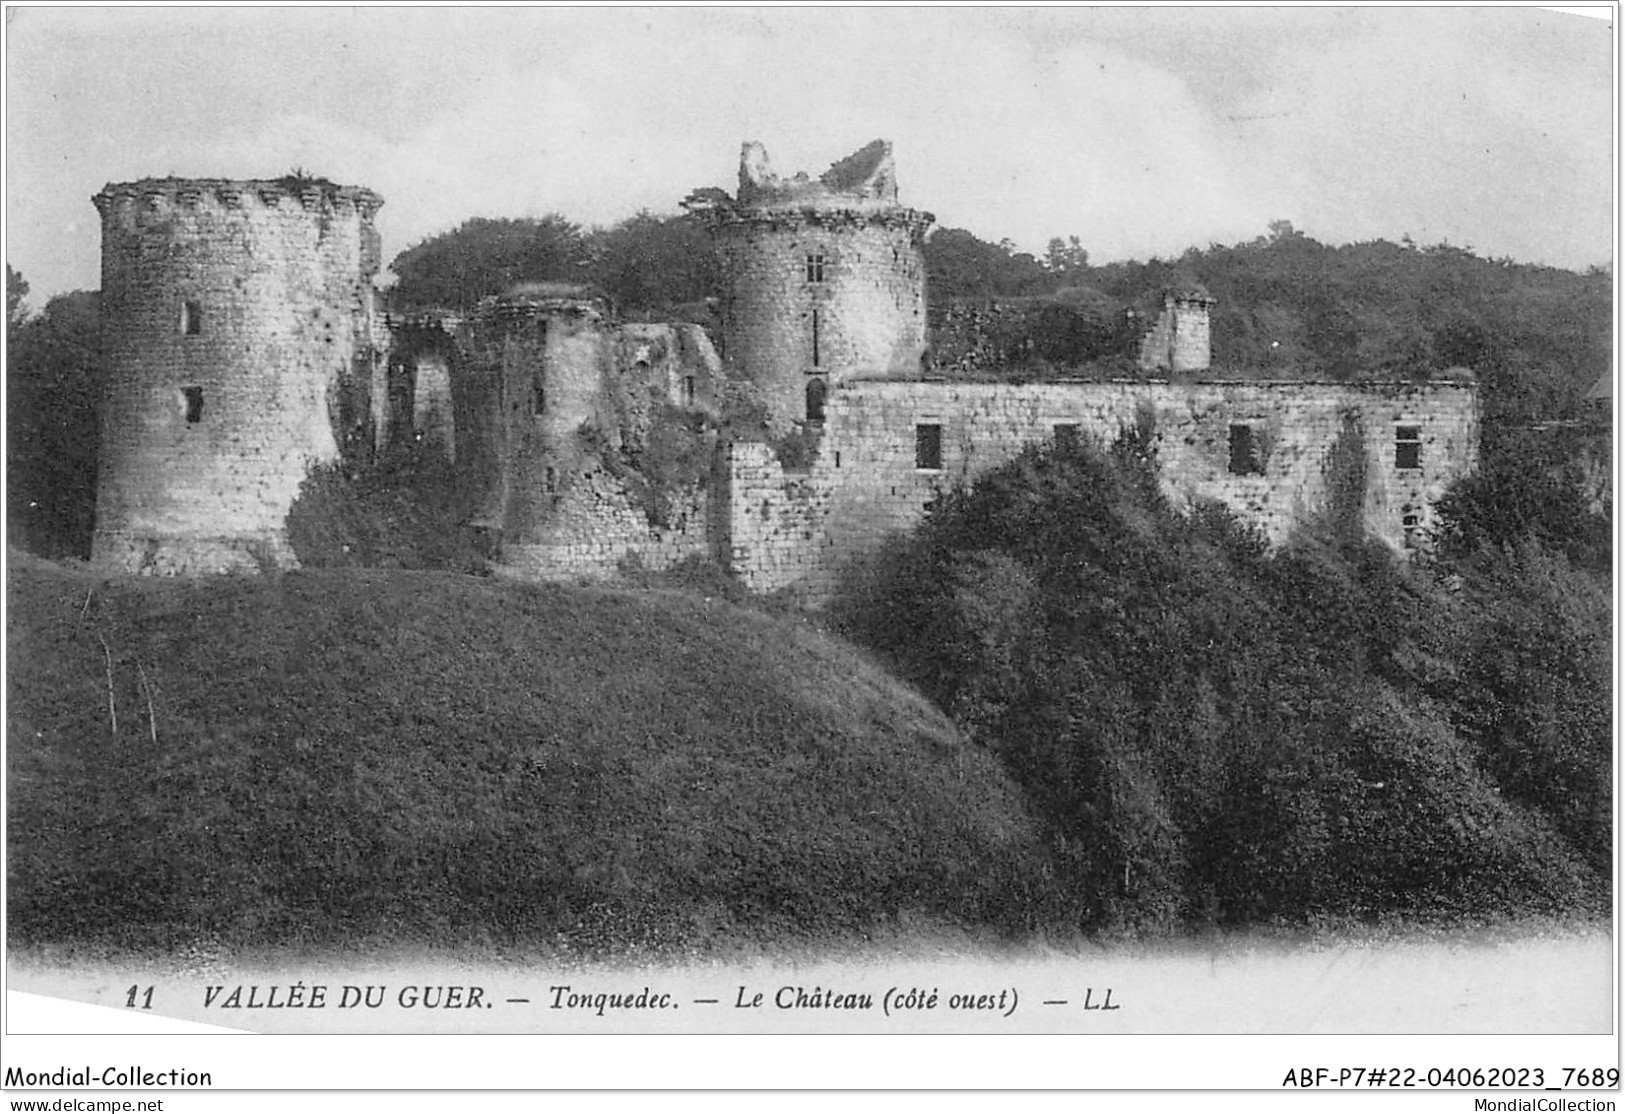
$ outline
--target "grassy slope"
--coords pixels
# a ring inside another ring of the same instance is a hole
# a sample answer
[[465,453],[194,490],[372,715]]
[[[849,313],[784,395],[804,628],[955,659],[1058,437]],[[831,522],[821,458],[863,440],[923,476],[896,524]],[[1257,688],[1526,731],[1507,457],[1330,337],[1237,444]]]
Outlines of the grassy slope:
[[[207,933],[234,945],[510,942],[593,952],[616,948],[703,949],[710,940],[836,939],[919,914],[966,924],[994,920],[1010,885],[1033,868],[1033,829],[1005,776],[925,702],[846,648],[793,623],[688,596],[509,585],[441,574],[336,571],[184,582],[109,580],[13,556],[9,571],[9,924],[14,940],[149,948]],[[119,731],[110,731],[109,668]]]

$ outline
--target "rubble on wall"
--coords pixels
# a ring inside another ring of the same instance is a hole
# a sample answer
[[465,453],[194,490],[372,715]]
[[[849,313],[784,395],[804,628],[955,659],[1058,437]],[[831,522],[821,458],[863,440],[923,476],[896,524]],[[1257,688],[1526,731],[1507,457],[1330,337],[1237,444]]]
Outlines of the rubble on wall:
[[765,147],[760,142],[748,141],[743,145],[740,164],[738,203],[742,206],[756,207],[827,205],[837,203],[897,205],[897,183],[890,141],[878,139],[834,164],[815,181],[803,172],[785,179],[774,171]]

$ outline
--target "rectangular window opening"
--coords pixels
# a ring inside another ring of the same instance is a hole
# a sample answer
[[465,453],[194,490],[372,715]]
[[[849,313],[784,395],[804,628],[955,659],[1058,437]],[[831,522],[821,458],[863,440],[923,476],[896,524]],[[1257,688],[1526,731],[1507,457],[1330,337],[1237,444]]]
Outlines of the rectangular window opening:
[[684,376],[682,383],[682,397],[684,405],[693,405],[696,397],[695,376]]
[[820,423],[824,422],[827,391],[827,386],[823,378],[813,378],[808,381],[805,394],[806,398],[806,420],[810,423]]
[[1420,543],[1421,525],[1421,516],[1412,505],[1407,504],[1402,507],[1403,544],[1408,549],[1416,549]]
[[201,331],[202,316],[200,303],[188,300],[183,302],[181,317],[181,329],[184,336],[200,335]]
[[822,251],[807,253],[806,258],[806,282],[811,283],[821,283],[825,281],[825,267],[826,257]]
[[184,405],[184,411],[185,421],[189,424],[198,424],[202,419],[204,403],[204,397],[203,388],[196,386],[181,387]]
[[820,366],[820,333],[819,329],[820,321],[819,311],[815,308],[812,312],[812,363],[814,367]]
[[539,375],[533,380],[532,399],[532,410],[533,416],[539,416],[546,413],[546,389]]
[[922,470],[942,470],[942,427],[938,424],[922,424],[916,426],[916,468]]
[[1402,470],[1416,470],[1421,468],[1421,455],[1422,447],[1420,426],[1396,426],[1395,439],[1395,468]]
[[1229,428],[1229,473],[1239,475],[1262,475],[1264,471],[1256,429],[1246,424],[1232,424]]
[[1060,449],[1076,449],[1079,443],[1080,425],[1072,423],[1063,423],[1054,425],[1053,434],[1056,447]]

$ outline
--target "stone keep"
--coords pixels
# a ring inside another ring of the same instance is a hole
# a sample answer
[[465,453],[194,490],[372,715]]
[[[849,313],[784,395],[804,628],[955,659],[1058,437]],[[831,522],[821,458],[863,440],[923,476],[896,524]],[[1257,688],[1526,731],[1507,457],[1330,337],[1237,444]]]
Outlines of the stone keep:
[[926,300],[923,240],[934,216],[899,205],[890,143],[878,139],[813,180],[803,173],[787,179],[774,173],[761,143],[743,144],[737,197],[712,188],[692,195],[684,205],[708,219],[715,237],[722,277],[721,328],[724,367],[731,377],[752,383],[767,406],[769,429],[780,435],[807,421],[819,421],[828,391],[853,378],[917,378],[926,343]]
[[109,185],[93,198],[102,219],[102,302],[105,384],[93,561],[102,566],[146,573],[212,572],[264,563],[295,564],[285,534],[285,518],[310,465],[336,460],[346,439],[366,437],[376,353],[373,278],[380,265],[374,218],[383,201],[369,190],[294,177],[275,181],[156,179]]

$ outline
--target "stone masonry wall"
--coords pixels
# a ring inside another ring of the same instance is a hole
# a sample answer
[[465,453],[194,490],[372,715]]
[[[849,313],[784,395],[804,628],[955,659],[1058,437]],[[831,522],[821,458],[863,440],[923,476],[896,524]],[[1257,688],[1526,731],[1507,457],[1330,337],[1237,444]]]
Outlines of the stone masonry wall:
[[1211,365],[1211,331],[1209,307],[1211,302],[1169,297],[1158,319],[1142,341],[1140,359],[1142,369],[1166,371],[1176,376],[1206,371]]
[[710,555],[708,498],[702,481],[685,490],[664,492],[667,513],[658,525],[629,490],[630,476],[617,475],[629,451],[635,454],[646,447],[661,404],[703,412],[711,406],[718,366],[717,356],[699,327],[662,325],[607,325],[593,318],[552,318],[549,323],[545,352],[546,409],[531,429],[519,433],[508,483],[510,512],[502,550],[504,565],[544,579],[602,578],[632,560],[651,570],[665,569],[685,559]]
[[292,564],[283,524],[309,465],[337,459],[348,391],[364,398],[372,372],[373,303],[371,281],[380,263],[373,217],[382,201],[369,191],[324,183],[164,179],[107,186],[94,200],[102,216],[102,309],[105,378],[94,560],[103,566],[158,573],[222,571],[269,559]]
[[679,489],[659,491],[660,515],[650,513],[653,497],[644,479],[642,500],[632,494],[641,479],[631,471],[646,453],[655,423],[665,420],[667,406],[694,414],[710,413],[721,364],[704,333],[697,325],[611,324],[592,301],[551,298],[540,302],[500,301],[484,310],[459,337],[457,394],[461,425],[458,467],[468,490],[483,494],[472,502],[470,524],[498,531],[502,569],[511,575],[548,579],[598,578],[610,575],[626,560],[659,570],[686,558],[710,554],[708,474]]
[[685,323],[628,323],[619,324],[613,331],[617,373],[649,399],[663,398],[673,404],[714,415],[722,376],[720,360],[702,326]]
[[643,510],[634,504],[621,480],[600,468],[575,476],[568,491],[550,497],[546,526],[531,538],[503,543],[502,564],[509,573],[546,580],[594,580],[608,578],[630,562],[652,571],[664,570],[688,558],[705,558],[711,555],[708,497],[703,487],[679,495],[665,528],[652,526]]
[[1175,373],[1203,372],[1209,369],[1211,362],[1211,318],[1206,306],[1196,307],[1187,303],[1178,307],[1176,314],[1171,361],[1171,370]]
[[420,441],[437,446],[451,460],[455,460],[455,420],[452,399],[450,357],[445,352],[431,351],[418,354],[413,362],[412,421],[414,434]]
[[[1449,484],[1476,465],[1478,416],[1475,386],[1463,382],[1339,384],[1312,382],[1149,384],[1126,382],[1010,384],[862,382],[832,393],[818,457],[805,473],[787,475],[764,445],[734,445],[728,461],[730,566],[755,591],[789,589],[816,601],[829,598],[845,566],[875,552],[890,535],[917,525],[934,496],[1013,458],[1026,443],[1053,438],[1059,425],[1109,441],[1125,428],[1147,421],[1153,426],[1164,487],[1175,501],[1218,500],[1280,542],[1330,504],[1329,456],[1349,424],[1359,429],[1367,467],[1363,508],[1366,530],[1397,548],[1418,543],[1431,523],[1432,508]],[[917,433],[921,425],[940,428],[940,468],[919,467]],[[1245,427],[1255,471],[1232,472],[1232,427]]]

